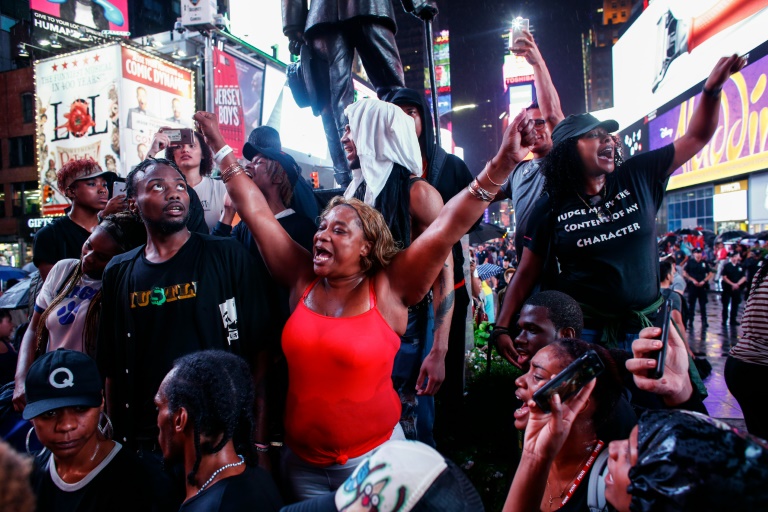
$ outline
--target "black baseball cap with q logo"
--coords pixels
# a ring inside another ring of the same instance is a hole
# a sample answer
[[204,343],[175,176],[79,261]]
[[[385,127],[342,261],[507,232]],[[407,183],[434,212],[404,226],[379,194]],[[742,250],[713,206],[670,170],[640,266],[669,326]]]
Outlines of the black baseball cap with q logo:
[[32,364],[27,375],[25,383],[27,404],[22,415],[24,419],[29,420],[51,410],[67,407],[99,407],[102,402],[102,385],[96,362],[84,353],[65,349],[59,349],[45,354]]

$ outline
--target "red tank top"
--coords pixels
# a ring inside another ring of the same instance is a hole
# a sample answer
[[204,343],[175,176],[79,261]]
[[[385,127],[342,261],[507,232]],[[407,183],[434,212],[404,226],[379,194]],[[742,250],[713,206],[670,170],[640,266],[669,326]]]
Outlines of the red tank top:
[[288,363],[289,381],[285,418],[286,442],[290,449],[306,462],[320,466],[346,463],[348,459],[361,456],[388,440],[400,418],[401,406],[399,398],[393,387],[391,377],[395,356],[400,346],[400,338],[387,323],[377,308],[373,282],[370,281],[369,299],[370,309],[358,316],[338,318],[324,316],[310,310],[305,303],[306,297],[319,280],[315,280],[305,291],[283,330],[282,345]]

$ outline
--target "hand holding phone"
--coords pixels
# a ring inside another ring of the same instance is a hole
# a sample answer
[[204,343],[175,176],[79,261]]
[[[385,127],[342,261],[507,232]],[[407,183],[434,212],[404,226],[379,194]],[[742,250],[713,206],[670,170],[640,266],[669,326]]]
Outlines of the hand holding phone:
[[533,399],[541,410],[546,413],[551,412],[550,399],[555,394],[559,395],[561,403],[564,403],[581,389],[589,382],[594,379],[604,371],[605,365],[594,350],[590,350],[570,364],[534,393]]
[[685,343],[674,327],[670,325],[667,337],[666,351],[663,363],[662,378],[656,379],[649,375],[649,370],[657,366],[657,354],[662,347],[660,327],[649,327],[642,330],[639,334],[639,338],[633,341],[632,345],[633,357],[625,362],[626,368],[632,373],[635,384],[639,389],[659,395],[667,407],[674,407],[689,400],[693,392],[693,387],[689,374],[689,364],[688,351]]
[[649,371],[649,377],[655,379],[660,379],[663,377],[665,365],[668,343],[672,307],[672,303],[670,299],[666,299],[657,313],[656,326],[662,329],[661,337],[660,338],[662,345],[660,349],[650,353],[646,357],[656,360],[656,366]]

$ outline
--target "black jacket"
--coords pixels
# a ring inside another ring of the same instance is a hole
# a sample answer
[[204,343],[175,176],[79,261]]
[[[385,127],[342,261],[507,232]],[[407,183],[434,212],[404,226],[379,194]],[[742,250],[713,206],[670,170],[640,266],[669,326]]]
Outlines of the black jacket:
[[315,26],[326,24],[332,24],[346,21],[359,17],[370,17],[377,18],[377,22],[388,26],[394,34],[396,30],[395,15],[391,0],[313,0],[309,9],[307,0],[282,0],[283,29],[285,34],[294,31],[302,31],[309,34]]

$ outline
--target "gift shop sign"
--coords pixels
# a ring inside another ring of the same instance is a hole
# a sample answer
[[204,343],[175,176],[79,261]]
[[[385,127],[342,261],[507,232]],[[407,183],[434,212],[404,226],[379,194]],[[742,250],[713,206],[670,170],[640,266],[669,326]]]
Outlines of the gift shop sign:
[[[722,91],[719,121],[714,135],[708,144],[688,162],[673,172],[667,189],[674,189],[748,173],[768,167],[768,92],[766,88],[768,65],[768,55],[746,67],[742,71],[731,76]],[[687,132],[693,113],[701,98],[700,93],[649,122],[649,137],[651,149],[655,149],[676,141]]]

